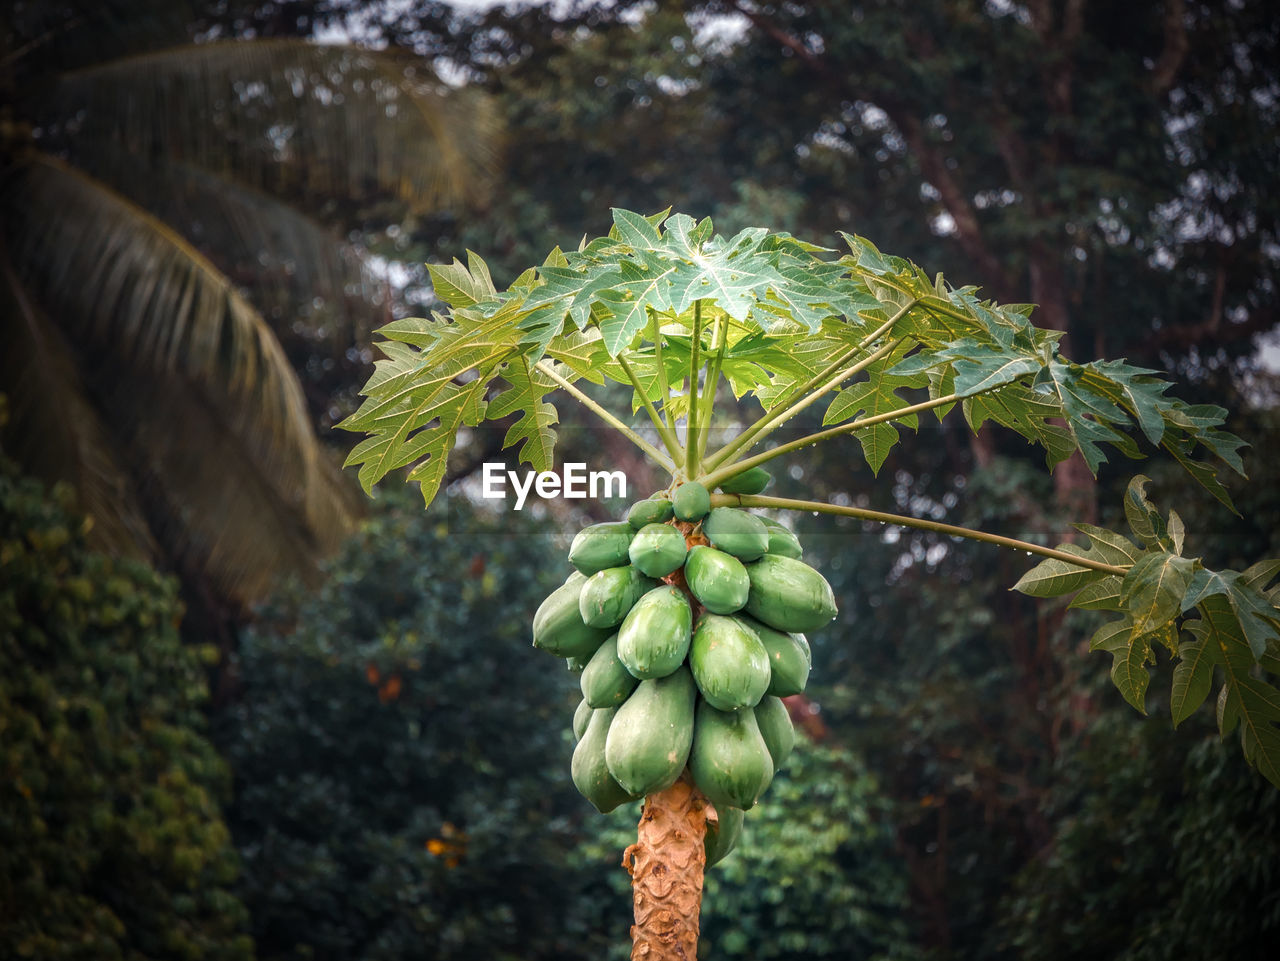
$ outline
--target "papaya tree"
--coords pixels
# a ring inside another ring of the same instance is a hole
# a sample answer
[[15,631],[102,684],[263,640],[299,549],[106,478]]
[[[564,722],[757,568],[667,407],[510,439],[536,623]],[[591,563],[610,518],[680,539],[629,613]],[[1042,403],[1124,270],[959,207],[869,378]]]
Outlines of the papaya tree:
[[[973,431],[990,422],[1042,447],[1049,470],[1078,453],[1094,474],[1113,453],[1140,459],[1144,447],[1162,449],[1227,506],[1226,472],[1244,473],[1240,440],[1221,428],[1226,410],[1179,401],[1156,373],[1115,359],[1076,363],[1059,350],[1060,332],[1034,326],[1031,305],[1000,305],[847,234],[844,254],[759,227],[722,238],[707,219],[614,210],[611,232],[567,253],[558,248],[500,292],[479,256],[430,269],[446,314],[391,323],[362,407],[340,426],[369,434],[348,456],[366,489],[403,467],[429,503],[438,492],[460,430],[507,418],[506,444],[536,471],[553,470],[558,416],[550,397],[562,391],[630,441],[671,478],[667,487],[634,502],[623,520],[592,525],[572,539],[569,576],[532,617],[533,642],[580,670],[584,699],[574,719],[573,783],[602,812],[644,798],[637,840],[624,854],[634,890],[633,958],[692,958],[696,953],[703,870],[730,851],[745,816],[782,765],[795,737],[783,698],[802,691],[811,666],[806,637],[836,617],[836,598],[821,573],[806,564],[786,512],[825,512],[980,541],[1042,558],[1013,587],[1035,597],[1071,596],[1072,606],[1110,613],[1090,645],[1112,655],[1111,678],[1126,700],[1143,713],[1151,666],[1162,648],[1173,661],[1171,703],[1174,724],[1187,718],[1217,689],[1217,720],[1223,735],[1238,730],[1245,757],[1280,787],[1280,586],[1280,558],[1241,571],[1212,570],[1184,550],[1188,531],[1175,510],[1162,514],[1147,496],[1148,478],[1134,477],[1124,498],[1127,533],[1079,523],[1073,539],[1052,547],[922,518],[764,493],[772,477],[764,465],[825,442],[848,442],[874,472],[922,417],[942,418],[957,408]],[[613,381],[630,391],[630,409],[610,410],[588,390]],[[794,437],[796,417],[817,404],[823,428]]]

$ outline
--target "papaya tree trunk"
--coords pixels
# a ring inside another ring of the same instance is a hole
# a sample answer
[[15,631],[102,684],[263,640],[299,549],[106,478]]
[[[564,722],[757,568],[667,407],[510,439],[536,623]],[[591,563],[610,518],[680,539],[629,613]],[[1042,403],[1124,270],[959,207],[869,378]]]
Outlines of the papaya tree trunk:
[[705,859],[706,801],[684,776],[668,789],[646,798],[638,829],[638,840],[625,851],[622,862],[632,877],[635,922],[631,930],[633,945],[631,958],[649,961],[692,961],[696,960]]

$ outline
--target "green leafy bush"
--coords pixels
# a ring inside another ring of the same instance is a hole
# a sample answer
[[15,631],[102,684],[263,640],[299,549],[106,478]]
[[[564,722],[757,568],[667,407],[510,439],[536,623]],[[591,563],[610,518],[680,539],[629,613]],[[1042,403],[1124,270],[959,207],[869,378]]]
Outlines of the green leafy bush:
[[84,546],[85,523],[71,512],[67,490],[46,491],[0,462],[0,742],[0,956],[46,959],[244,959],[252,957],[245,910],[231,890],[238,866],[218,805],[230,784],[225,767],[204,735],[206,686],[198,651],[180,642],[177,626],[181,612],[173,583],[146,567],[89,553]]
[[1276,865],[1280,863],[1280,795],[1217,742],[1210,718],[1201,713],[1183,728],[1197,728],[1202,738],[1188,751],[1185,737],[1170,737],[1167,725],[1153,720],[1137,725],[1119,709],[1108,712],[1093,726],[1088,739],[1064,767],[1062,780],[1046,807],[1057,829],[1045,856],[1026,865],[1004,906],[1003,947],[1026,961],[1065,961],[1103,957],[1135,961],[1172,961],[1184,958],[1270,959],[1280,941],[1280,900],[1276,896]]
[[564,776],[572,746],[567,730],[578,679],[529,647],[528,617],[557,578],[565,549],[531,521],[507,532],[496,518],[470,512],[460,497],[424,515],[421,506],[393,496],[330,564],[327,581],[316,593],[287,589],[263,612],[257,628],[244,636],[239,657],[243,696],[217,719],[218,737],[235,771],[237,790],[229,820],[245,865],[244,888],[260,956],[267,958],[373,959],[593,958],[626,918],[596,918],[611,907],[589,893],[609,868],[575,863],[582,822],[591,810]]

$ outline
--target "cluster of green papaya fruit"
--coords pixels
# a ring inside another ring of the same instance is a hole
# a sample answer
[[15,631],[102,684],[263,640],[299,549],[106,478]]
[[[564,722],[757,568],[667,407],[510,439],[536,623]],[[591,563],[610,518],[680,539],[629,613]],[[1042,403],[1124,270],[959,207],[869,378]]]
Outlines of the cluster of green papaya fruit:
[[[671,786],[687,768],[694,785],[716,806],[717,820],[708,822],[707,866],[733,850],[746,812],[754,805],[794,746],[795,734],[783,698],[803,691],[811,669],[811,653],[804,633],[827,625],[837,613],[832,590],[821,574],[803,562],[801,545],[791,530],[767,518],[732,507],[711,508],[709,491],[695,481],[632,504],[624,521],[591,525],[576,534],[568,554],[574,573],[540,605],[533,622],[533,646],[568,659],[570,669],[579,672],[583,699],[574,716],[573,782],[601,813]],[[728,493],[756,493],[768,482],[768,474],[758,469],[720,486]]]

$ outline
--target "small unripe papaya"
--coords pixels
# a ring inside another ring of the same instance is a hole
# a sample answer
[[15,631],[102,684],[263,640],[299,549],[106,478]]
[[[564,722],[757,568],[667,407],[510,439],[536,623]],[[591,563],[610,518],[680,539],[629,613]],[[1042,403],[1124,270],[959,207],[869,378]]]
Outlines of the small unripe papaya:
[[705,867],[710,868],[732,852],[740,838],[746,814],[740,809],[725,805],[714,806],[716,817],[707,819],[707,828],[704,843],[705,859]]
[[593,710],[585,699],[579,703],[579,704],[574,714],[572,724],[573,735],[576,741],[580,741],[587,728]]
[[639,682],[627,669],[617,657],[617,634],[606,640],[587,663],[580,678],[580,686],[585,702],[592,708],[615,707],[621,704],[635,688]]
[[669,575],[684,564],[687,551],[685,537],[676,527],[663,523],[654,523],[643,526],[636,534],[629,547],[629,555],[632,565],[650,577],[659,578]]
[[667,676],[679,668],[688,653],[692,630],[692,611],[686,595],[675,586],[665,585],[646,593],[634,606],[624,620],[618,632],[617,645],[618,658],[632,675],[642,680]]
[[671,500],[666,498],[650,498],[636,502],[630,508],[627,515],[627,521],[632,528],[638,531],[650,524],[664,523],[673,517],[673,506]]
[[671,786],[685,768],[693,736],[696,688],[687,668],[682,667],[666,677],[642,681],[622,705],[611,720],[605,746],[605,758],[610,774],[627,791],[636,796],[652,794]]
[[593,710],[583,735],[575,748],[571,762],[571,776],[576,788],[600,813],[608,813],[627,801],[635,799],[611,775],[605,761],[605,745],[610,724],[617,711],[616,707]]
[[629,564],[624,566],[604,569],[590,576],[583,585],[579,597],[579,611],[584,623],[592,627],[609,629],[618,626],[642,595],[657,585],[654,581]]
[[713,547],[747,562],[756,560],[766,552],[770,541],[769,530],[759,518],[745,511],[727,507],[712,508],[702,523],[702,531]]
[[775,696],[765,696],[754,709],[757,725],[768,749],[775,773],[781,768],[794,747],[796,738],[789,712],[781,699]]
[[589,576],[601,570],[628,564],[628,549],[634,530],[628,522],[607,522],[589,526],[578,532],[571,544],[568,557],[570,562],[579,572]]
[[693,739],[689,759],[689,769],[695,784],[720,810],[721,805],[747,810],[751,808],[771,781],[773,775],[772,762],[753,710],[720,711],[701,699],[697,706]]
[[536,611],[533,620],[533,646],[561,657],[589,657],[609,635],[609,630],[588,626],[582,618],[579,608],[580,593],[587,579],[578,572],[569,577],[563,585],[546,598]]
[[747,603],[750,587],[750,580],[742,562],[731,555],[704,545],[697,545],[690,550],[685,563],[684,574],[690,591],[707,610],[717,614],[729,614],[738,611]]
[[836,616],[837,608],[831,587],[822,575],[801,561],[786,557],[767,554],[746,567],[751,589],[744,608],[750,615],[782,632],[806,632],[826,626]]
[[727,479],[718,486],[721,491],[728,494],[758,494],[764,491],[772,479],[772,475],[762,467],[757,466],[741,472]]
[[693,635],[689,655],[689,664],[700,692],[709,704],[723,711],[754,707],[765,693],[770,681],[770,669],[767,651],[756,634],[735,618],[710,614],[702,616]]
[[672,501],[674,516],[681,521],[695,522],[706,516],[710,509],[710,496],[705,486],[696,481],[689,481],[676,488],[672,496]]
[[805,688],[811,668],[811,651],[804,635],[780,632],[745,614],[739,613],[736,618],[754,632],[765,647],[770,663],[770,682],[766,693],[779,697],[784,697],[801,693]]

